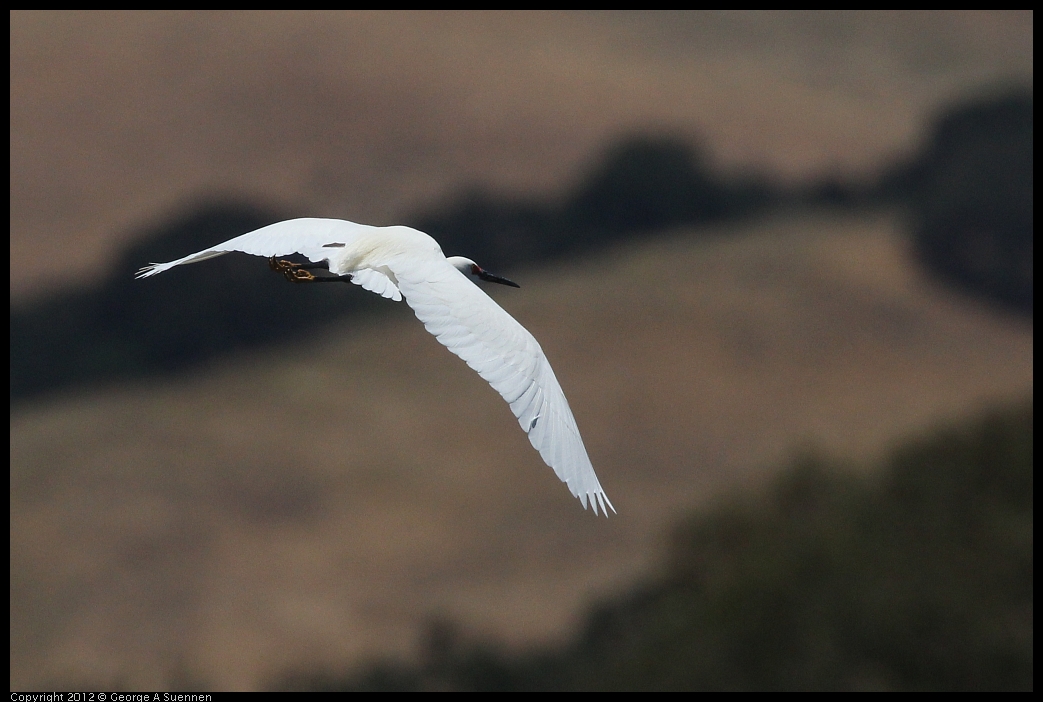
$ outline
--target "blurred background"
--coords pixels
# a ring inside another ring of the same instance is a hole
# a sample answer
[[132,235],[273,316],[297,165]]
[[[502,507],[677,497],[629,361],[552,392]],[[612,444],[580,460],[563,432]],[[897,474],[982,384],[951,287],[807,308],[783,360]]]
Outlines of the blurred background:
[[[1030,689],[1032,685],[1032,12],[913,13],[327,13],[11,12],[11,689],[589,689]],[[290,286],[255,257],[229,256],[141,282],[131,277],[146,262],[171,260],[272,222],[296,216],[337,217],[370,224],[411,224],[523,287],[488,292],[540,340],[570,401],[598,475],[619,513],[608,520],[586,513],[534,452],[497,393],[426,333],[407,308],[349,286]]]

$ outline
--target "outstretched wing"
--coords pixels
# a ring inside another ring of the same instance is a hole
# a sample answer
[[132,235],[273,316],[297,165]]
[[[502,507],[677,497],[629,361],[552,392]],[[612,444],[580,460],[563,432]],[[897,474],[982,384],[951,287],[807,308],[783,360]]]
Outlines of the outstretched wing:
[[[267,257],[300,254],[316,263],[329,259],[348,246],[362,233],[375,228],[338,219],[300,218],[275,223],[234,238],[210,248],[167,263],[152,263],[137,271],[136,278],[146,278],[168,270],[176,266],[200,262],[232,252],[238,252]],[[400,292],[393,282],[379,271],[364,269],[353,274],[351,281],[365,289],[397,301],[402,299]]]
[[390,258],[386,263],[411,308],[438,341],[463,360],[502,395],[541,456],[586,508],[588,499],[596,514],[599,506],[607,516],[606,505],[614,511],[599,482],[586,451],[573,415],[555,375],[540,346],[533,336],[486,294],[438,254],[428,255],[405,254]]

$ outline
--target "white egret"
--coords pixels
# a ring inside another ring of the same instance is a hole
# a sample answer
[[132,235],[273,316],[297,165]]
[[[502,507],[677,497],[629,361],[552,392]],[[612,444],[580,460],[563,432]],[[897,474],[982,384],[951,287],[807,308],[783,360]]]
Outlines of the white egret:
[[[395,301],[404,298],[428,331],[492,385],[505,399],[534,447],[586,509],[588,499],[595,514],[612,507],[596,476],[566,398],[537,340],[468,278],[516,286],[512,281],[490,274],[468,258],[445,257],[438,243],[425,233],[405,226],[375,227],[334,219],[301,218],[275,223],[175,261],[145,266],[136,273],[138,278],[149,277],[183,264],[195,263],[234,251],[267,257],[272,268],[295,282],[350,282]],[[295,253],[305,256],[312,264],[299,264],[275,258]],[[315,276],[308,269],[326,268],[334,276]]]

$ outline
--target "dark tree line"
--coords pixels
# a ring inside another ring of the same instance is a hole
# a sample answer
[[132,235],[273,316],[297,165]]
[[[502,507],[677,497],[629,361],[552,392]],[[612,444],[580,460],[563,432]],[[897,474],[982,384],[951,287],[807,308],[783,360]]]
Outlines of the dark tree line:
[[446,622],[433,622],[427,636],[427,658],[416,665],[388,660],[350,673],[314,672],[289,676],[274,684],[282,689],[351,690],[1032,690],[1033,682],[1033,410],[1030,404],[992,413],[981,420],[955,426],[901,446],[879,469],[867,475],[813,456],[797,460],[768,490],[683,519],[675,529],[665,574],[637,585],[630,593],[594,607],[572,644],[509,655],[493,642],[467,639]]
[[[11,402],[69,387],[97,384],[180,370],[244,349],[284,341],[335,319],[374,310],[387,303],[342,286],[289,286],[262,261],[230,256],[178,269],[175,274],[135,281],[132,274],[145,263],[172,260],[292,215],[237,202],[220,201],[202,204],[185,215],[144,234],[116,260],[111,273],[94,288],[62,290],[11,308]],[[717,183],[686,142],[668,138],[634,137],[615,146],[563,203],[525,202],[486,193],[471,193],[432,213],[419,213],[405,222],[434,235],[448,255],[465,253],[492,269],[545,260],[565,253],[591,249],[631,236],[640,236],[673,225],[706,221],[720,216],[741,214],[744,206],[765,201],[765,188],[742,189]]]
[[[1014,92],[1000,97],[958,105],[937,118],[929,145],[911,164],[899,164],[880,183],[865,187],[828,179],[801,192],[787,191],[761,177],[725,179],[714,171],[691,142],[668,136],[633,135],[611,146],[576,185],[555,198],[536,200],[474,190],[404,221],[436,237],[448,255],[464,254],[495,270],[588,252],[619,242],[652,236],[675,227],[698,228],[710,222],[753,215],[790,204],[850,207],[891,200],[906,202],[913,216],[911,231],[922,263],[946,282],[1029,315],[1032,309],[1032,92]],[[184,369],[239,350],[284,341],[337,318],[379,308],[382,302],[337,286],[288,286],[261,263],[231,255],[144,281],[134,281],[131,274],[146,262],[171,260],[295,214],[266,210],[243,202],[208,202],[165,224],[146,232],[119,257],[109,275],[94,287],[63,290],[11,307],[11,402],[66,388],[110,382]]]
[[1033,313],[1033,99],[1031,91],[1017,91],[995,98],[977,101],[947,111],[938,120],[925,154],[909,169],[909,196],[914,216],[913,235],[919,256],[927,268],[946,281],[974,294],[981,295],[998,303],[1029,314]]

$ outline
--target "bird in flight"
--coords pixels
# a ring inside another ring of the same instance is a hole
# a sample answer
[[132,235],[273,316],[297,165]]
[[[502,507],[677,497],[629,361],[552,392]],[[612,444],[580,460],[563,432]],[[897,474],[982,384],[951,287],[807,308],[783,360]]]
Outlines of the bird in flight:
[[[602,489],[586,451],[570,407],[540,345],[531,334],[472,281],[487,281],[520,288],[516,283],[488,272],[467,257],[446,257],[437,242],[427,234],[405,226],[374,227],[335,219],[301,218],[275,223],[174,261],[149,264],[138,271],[136,278],[150,277],[180,265],[195,263],[236,251],[268,258],[271,269],[298,283],[349,282],[397,302],[404,299],[431,334],[493,386],[507,402],[532,445],[586,509],[588,500],[595,514],[615,510]],[[278,258],[293,254],[303,255],[311,263],[301,264]],[[333,275],[314,275],[316,269],[324,269]]]

